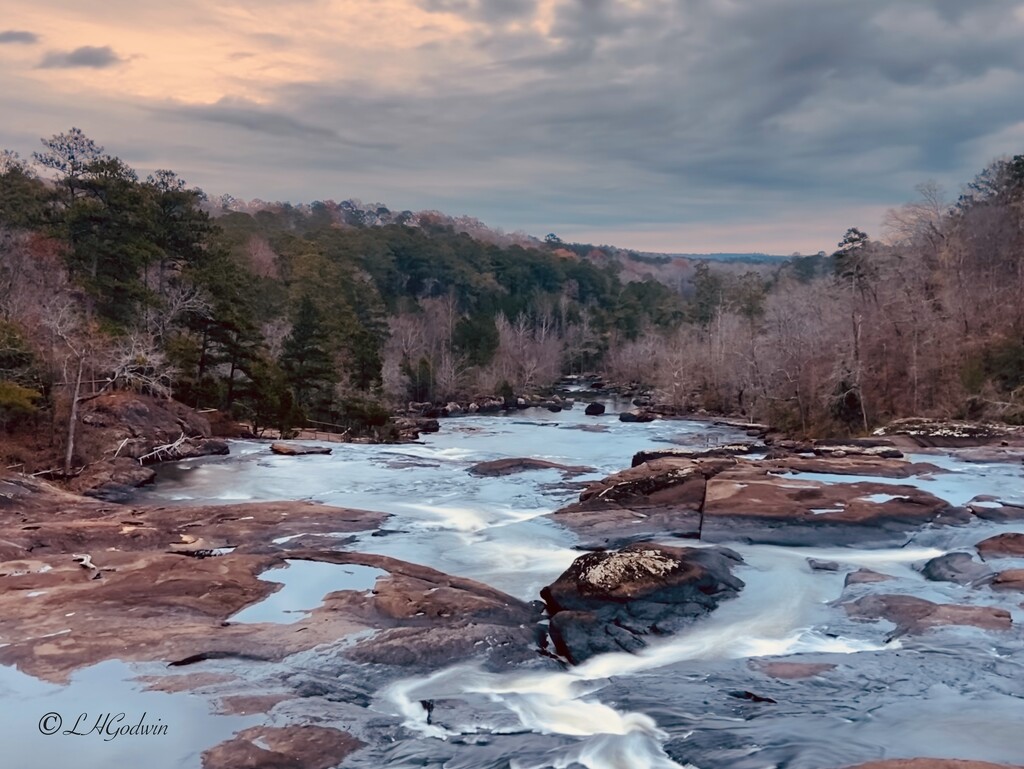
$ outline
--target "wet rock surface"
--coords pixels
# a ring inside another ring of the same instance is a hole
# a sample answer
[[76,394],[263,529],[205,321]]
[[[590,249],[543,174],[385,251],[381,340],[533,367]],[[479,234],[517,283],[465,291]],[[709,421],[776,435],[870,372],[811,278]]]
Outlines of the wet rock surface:
[[923,575],[929,580],[951,582],[962,585],[979,585],[987,583],[994,577],[994,573],[985,565],[974,560],[970,553],[950,553],[927,561],[922,570]]
[[271,452],[278,455],[291,456],[314,455],[328,455],[332,453],[333,449],[329,447],[317,446],[312,446],[295,443],[276,442],[271,444],[270,448]]
[[648,636],[672,634],[715,609],[721,601],[736,595],[744,583],[732,575],[732,569],[743,561],[737,553],[723,548],[708,549],[678,548],[639,542],[616,552],[594,552],[580,557],[553,583],[541,592],[550,616],[550,635],[556,651],[576,664],[596,654],[612,651],[636,651],[647,645]]
[[473,475],[488,477],[499,477],[527,471],[544,470],[556,470],[569,477],[593,472],[593,468],[581,466],[572,466],[546,460],[531,458],[503,458],[479,463],[469,468],[468,472]]
[[871,620],[884,619],[895,624],[897,635],[922,633],[930,629],[947,625],[966,625],[989,630],[1009,630],[1012,625],[1011,615],[1007,610],[994,607],[967,605],[939,604],[912,596],[883,594],[866,596],[843,605],[852,617]]
[[[970,522],[972,514],[910,484],[860,480],[856,476],[907,478],[924,473],[943,472],[936,466],[878,457],[787,457],[783,459],[746,460],[730,456],[693,456],[693,452],[657,451],[635,466],[591,484],[580,495],[579,501],[557,511],[552,518],[585,536],[585,541],[615,546],[655,533],[715,541],[737,541],[786,545],[839,544],[892,541],[927,524],[956,525]],[[842,483],[802,479],[802,473],[824,473],[841,477]]]
[[1024,557],[1024,534],[1012,532],[1000,534],[979,542],[976,546],[979,554],[984,558],[1005,557]]
[[243,730],[233,738],[204,752],[202,756],[202,769],[328,769],[335,766],[362,745],[360,741],[338,729],[312,725],[280,727],[260,726]]
[[997,764],[975,761],[925,758],[917,759],[897,759],[865,763],[848,769],[1021,769],[1021,766],[1011,766],[1007,764]]

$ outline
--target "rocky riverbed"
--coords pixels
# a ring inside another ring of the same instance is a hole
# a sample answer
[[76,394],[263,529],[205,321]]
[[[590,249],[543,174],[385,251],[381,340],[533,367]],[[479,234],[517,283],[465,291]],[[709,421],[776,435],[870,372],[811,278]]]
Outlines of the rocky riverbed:
[[[155,484],[122,503],[76,496],[34,480],[11,476],[0,482],[0,645],[5,732],[19,766],[48,766],[76,751],[83,766],[146,760],[147,766],[264,767],[652,767],[842,769],[852,766],[933,769],[1020,765],[1024,757],[1024,545],[1024,469],[1015,448],[947,449],[907,455],[883,436],[870,446],[765,445],[744,430],[701,422],[619,420],[633,404],[606,400],[604,415],[530,407],[514,414],[453,418],[420,443],[401,446],[334,445],[330,454],[274,454],[267,442],[231,441],[231,454],[156,467]],[[93,741],[40,734],[36,723],[49,710],[126,709],[137,705],[178,730],[174,742]]]

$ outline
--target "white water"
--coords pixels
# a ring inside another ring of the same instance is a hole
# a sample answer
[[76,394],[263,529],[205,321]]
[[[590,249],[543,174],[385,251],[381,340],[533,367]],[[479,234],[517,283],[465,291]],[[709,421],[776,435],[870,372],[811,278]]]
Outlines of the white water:
[[[386,554],[484,582],[526,600],[532,599],[579,555],[574,537],[542,516],[577,496],[556,471],[539,471],[499,478],[476,478],[465,472],[476,462],[510,456],[528,456],[595,468],[577,481],[598,478],[629,466],[633,452],[674,443],[697,445],[733,437],[700,423],[664,422],[623,424],[610,417],[586,418],[580,408],[558,414],[533,411],[518,418],[490,416],[445,421],[441,433],[425,437],[424,445],[387,447],[341,445],[331,456],[271,457],[261,443],[241,443],[236,457],[203,461],[158,485],[154,497],[198,503],[235,493],[257,499],[295,499],[296,480],[301,479],[303,497],[331,504],[389,512],[388,537],[360,536],[350,549]],[[669,736],[651,715],[601,699],[611,679],[639,679],[685,661],[709,661],[809,654],[853,654],[900,649],[900,642],[882,643],[871,629],[838,637],[827,632],[831,603],[842,593],[844,570],[866,567],[896,578],[894,590],[929,590],[956,600],[962,587],[924,584],[915,567],[957,545],[972,544],[992,532],[989,524],[976,523],[962,529],[925,532],[919,544],[894,549],[804,548],[737,546],[747,563],[736,572],[747,584],[741,594],[689,629],[638,654],[605,654],[563,672],[493,673],[466,664],[397,682],[378,694],[374,708],[397,716],[411,732],[429,740],[453,742],[461,735],[529,732],[560,737],[557,746],[513,759],[513,769],[567,769],[577,763],[589,769],[664,769],[690,766],[673,761],[662,746]],[[951,472],[904,480],[793,472],[793,481],[863,482],[914,485],[960,505],[983,493],[1016,500],[1024,487],[1020,468],[1007,465],[972,465],[932,455],[910,458],[938,465]],[[468,718],[431,723],[420,700],[455,700],[467,704],[459,713],[472,712],[473,703],[484,701],[505,716],[490,723]],[[896,751],[909,750],[910,743],[897,730],[875,737]],[[838,562],[839,572],[811,572],[806,558]],[[607,432],[582,432],[583,424],[606,426]]]
[[[447,728],[427,723],[427,714],[419,701],[484,695],[511,711],[524,729],[541,734],[561,734],[583,738],[581,742],[545,763],[512,763],[518,769],[545,769],[571,766],[574,761],[592,769],[658,769],[683,766],[669,759],[660,746],[666,735],[648,715],[617,710],[601,702],[596,694],[607,678],[635,675],[686,660],[744,658],[812,653],[853,654],[858,652],[900,648],[899,641],[881,644],[862,639],[826,636],[814,628],[823,605],[837,596],[841,586],[838,574],[825,579],[793,567],[809,555],[807,550],[767,547],[749,547],[745,555],[748,564],[736,573],[747,582],[738,598],[723,603],[711,616],[684,633],[653,645],[637,654],[617,653],[599,655],[563,672],[493,674],[470,666],[455,666],[428,676],[404,680],[391,686],[383,695],[404,719],[405,726],[428,738],[446,739],[475,728],[470,723]],[[937,554],[940,550],[842,551],[846,562],[896,567]],[[831,550],[814,550],[815,557],[833,555]]]

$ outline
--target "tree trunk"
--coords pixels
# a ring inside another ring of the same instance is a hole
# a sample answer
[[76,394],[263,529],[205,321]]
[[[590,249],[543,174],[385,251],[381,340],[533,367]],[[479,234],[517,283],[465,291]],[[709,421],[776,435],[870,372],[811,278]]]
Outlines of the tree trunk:
[[79,357],[77,376],[70,408],[70,413],[68,425],[64,469],[64,473],[65,477],[69,477],[71,473],[71,469],[78,416],[78,411],[82,380],[84,368],[84,359]]

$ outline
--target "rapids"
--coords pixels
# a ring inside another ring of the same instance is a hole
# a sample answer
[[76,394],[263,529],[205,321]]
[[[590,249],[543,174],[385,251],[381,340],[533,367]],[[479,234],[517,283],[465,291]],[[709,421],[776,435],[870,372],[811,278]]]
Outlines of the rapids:
[[[998,637],[968,628],[945,628],[922,637],[890,638],[889,624],[854,622],[832,604],[844,593],[844,568],[866,567],[892,577],[891,591],[939,601],[1006,607],[1019,627],[1024,611],[1013,597],[924,580],[917,568],[927,560],[1004,531],[1024,531],[1024,526],[976,521],[959,528],[928,528],[899,543],[873,549],[731,545],[746,561],[737,573],[746,589],[687,631],[663,640],[637,655],[606,653],[571,669],[548,665],[503,672],[486,671],[469,660],[429,674],[398,676],[308,654],[274,667],[273,675],[313,677],[328,690],[274,716],[339,726],[367,743],[344,766],[467,769],[770,769],[836,769],[875,759],[924,755],[1003,762],[1024,761],[1024,644],[1018,631]],[[579,555],[575,536],[543,516],[577,497],[580,483],[627,468],[635,451],[672,445],[705,446],[737,440],[737,431],[689,421],[619,422],[614,414],[629,405],[612,401],[605,417],[585,417],[581,406],[558,414],[534,409],[512,415],[451,418],[419,444],[390,446],[332,444],[333,454],[279,458],[258,441],[234,441],[231,455],[166,465],[142,502],[183,505],[242,500],[304,499],[392,514],[382,531],[338,537],[337,547],[388,555],[482,582],[529,601]],[[941,466],[947,473],[896,481],[919,486],[957,505],[986,493],[1018,501],[1024,494],[1021,466],[968,464],[949,454],[909,457]],[[264,575],[290,587],[235,618],[289,622],[288,612],[310,609],[329,590],[372,584],[372,573],[349,567],[341,583],[333,581],[338,567],[293,563],[286,569]],[[473,464],[505,457],[531,457],[593,468],[593,473],[568,479],[552,469],[484,479],[466,472]],[[769,658],[833,666],[817,679],[779,680],[759,673],[758,660]],[[353,687],[369,692],[367,706],[337,705]],[[180,752],[145,759],[152,768],[182,766]],[[837,562],[839,571],[811,571],[807,558]],[[850,477],[800,473],[801,479],[848,483]],[[44,695],[24,683],[13,688],[39,700]],[[213,743],[204,732],[187,755]],[[223,719],[220,735],[237,719]],[[665,544],[696,544],[664,538]]]

